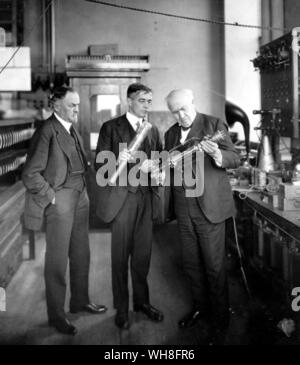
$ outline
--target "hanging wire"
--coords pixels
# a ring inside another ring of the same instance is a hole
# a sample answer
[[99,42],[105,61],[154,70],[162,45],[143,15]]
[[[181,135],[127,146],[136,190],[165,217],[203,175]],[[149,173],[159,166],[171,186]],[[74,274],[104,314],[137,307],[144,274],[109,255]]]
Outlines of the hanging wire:
[[207,23],[218,25],[225,25],[239,27],[256,29],[273,30],[287,31],[286,28],[275,27],[261,26],[246,24],[242,24],[237,22],[227,22],[209,19],[191,17],[168,13],[144,9],[133,7],[126,6],[118,4],[114,4],[103,1],[97,0],[85,0],[85,1],[99,4],[117,8],[123,9],[140,12],[157,15],[180,19],[195,21]]
[[247,292],[250,300],[252,297],[248,282],[244,268],[242,254],[240,248],[238,237],[236,222],[235,218],[233,216],[232,218],[233,222],[234,234],[236,247],[239,259],[240,265],[240,269],[242,274],[242,278]]
[[[47,12],[50,7],[55,0],[51,0],[51,2],[49,2],[44,11],[40,16],[36,23],[35,23],[26,35],[27,36],[29,36],[40,22],[44,16]],[[13,59],[17,53],[23,45],[24,44],[24,40],[23,40],[13,53],[7,62],[0,70],[0,74],[4,71]]]

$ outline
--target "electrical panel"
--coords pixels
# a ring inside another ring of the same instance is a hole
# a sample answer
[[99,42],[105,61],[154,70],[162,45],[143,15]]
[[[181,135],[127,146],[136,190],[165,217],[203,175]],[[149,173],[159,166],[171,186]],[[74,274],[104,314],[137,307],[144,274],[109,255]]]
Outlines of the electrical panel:
[[265,133],[280,136],[299,138],[299,65],[300,43],[300,27],[293,28],[291,32],[271,42],[260,47],[260,54],[256,58],[252,60],[254,67],[260,71],[261,79],[261,104],[262,110],[254,111],[254,114],[262,114],[262,124],[261,128]]

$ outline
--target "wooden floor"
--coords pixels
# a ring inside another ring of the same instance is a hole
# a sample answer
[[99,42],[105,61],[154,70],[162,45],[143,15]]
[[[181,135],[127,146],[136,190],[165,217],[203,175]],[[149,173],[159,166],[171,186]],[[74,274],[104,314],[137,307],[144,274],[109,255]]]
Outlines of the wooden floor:
[[[191,308],[190,296],[186,283],[186,279],[181,269],[180,250],[176,225],[172,224],[155,228],[151,266],[149,277],[150,295],[151,303],[165,313],[165,320],[160,323],[154,323],[150,321],[143,315],[130,311],[130,320],[131,326],[128,331],[121,331],[114,324],[115,311],[112,304],[110,255],[110,241],[111,237],[108,231],[90,232],[91,259],[90,272],[90,295],[92,302],[104,304],[108,307],[108,311],[102,315],[82,314],[66,314],[78,329],[78,334],[74,337],[61,334],[47,326],[44,280],[43,274],[45,247],[45,239],[43,234],[39,233],[36,237],[36,259],[32,261],[24,261],[19,270],[7,288],[7,312],[0,312],[0,344],[23,344],[46,345],[70,344],[91,345],[164,345],[192,345],[207,344],[207,326],[201,322],[194,328],[186,330],[179,330],[176,322]],[[239,274],[230,276],[230,297],[232,313],[229,332],[225,343],[238,345],[249,343],[249,335],[246,330],[249,322],[249,314],[247,310],[247,303],[248,299],[242,286]],[[67,293],[66,304],[66,312],[68,312],[68,303],[69,293]]]

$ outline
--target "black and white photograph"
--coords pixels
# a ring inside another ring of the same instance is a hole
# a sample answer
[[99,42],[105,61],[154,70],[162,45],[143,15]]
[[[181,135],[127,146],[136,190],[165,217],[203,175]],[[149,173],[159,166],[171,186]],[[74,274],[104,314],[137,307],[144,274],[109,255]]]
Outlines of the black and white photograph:
[[300,346],[300,176],[300,1],[294,0],[0,0],[0,345],[97,345],[103,360],[199,360],[202,349],[229,346]]

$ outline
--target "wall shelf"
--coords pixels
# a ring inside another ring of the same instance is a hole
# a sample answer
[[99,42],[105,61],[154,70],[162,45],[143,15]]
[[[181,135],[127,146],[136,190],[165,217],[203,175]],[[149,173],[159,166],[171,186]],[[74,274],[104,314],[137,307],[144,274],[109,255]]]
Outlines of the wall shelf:
[[0,128],[3,127],[12,126],[21,125],[32,124],[36,121],[33,118],[29,119],[25,119],[19,118],[21,119],[4,119],[0,120]]
[[[8,119],[0,120],[0,139],[1,143],[0,154],[0,230],[1,234],[0,241],[0,286],[5,288],[7,286],[14,274],[18,269],[23,260],[23,246],[26,240],[23,231],[23,217],[25,202],[25,188],[21,179],[22,167],[26,161],[27,154],[31,138],[35,128],[35,120],[32,118],[19,119]],[[33,235],[29,231],[29,241],[33,242]],[[31,259],[35,256],[31,254]]]

